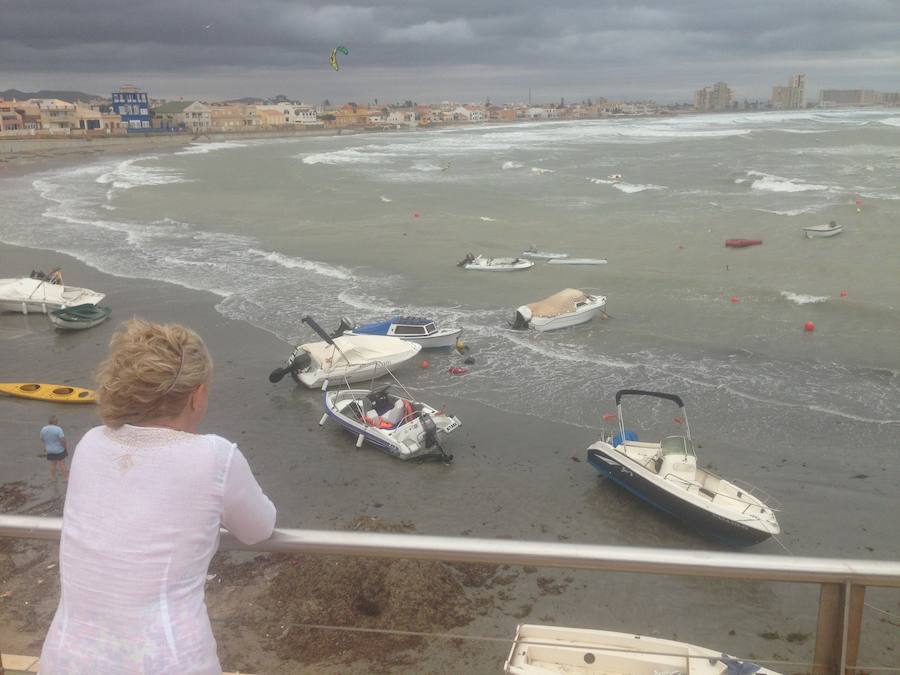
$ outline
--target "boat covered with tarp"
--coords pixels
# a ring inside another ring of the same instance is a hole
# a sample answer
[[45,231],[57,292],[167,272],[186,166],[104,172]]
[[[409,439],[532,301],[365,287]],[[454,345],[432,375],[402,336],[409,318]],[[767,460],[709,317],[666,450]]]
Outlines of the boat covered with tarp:
[[17,278],[0,279],[0,310],[13,312],[46,314],[55,309],[86,304],[95,305],[104,299],[105,294],[88,289],[51,283],[47,280],[36,278],[23,277]]
[[549,331],[576,325],[590,321],[599,314],[605,315],[606,297],[601,295],[593,295],[577,289],[567,288],[542,300],[520,306],[515,311],[512,328],[518,330],[530,328],[540,331]]

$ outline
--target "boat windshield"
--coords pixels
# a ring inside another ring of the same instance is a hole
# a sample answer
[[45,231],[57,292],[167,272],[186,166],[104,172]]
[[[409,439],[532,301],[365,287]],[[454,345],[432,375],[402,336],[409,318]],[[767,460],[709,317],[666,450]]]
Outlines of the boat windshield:
[[696,456],[692,441],[682,436],[668,436],[661,443],[661,450],[663,455],[670,455],[674,454],[690,456]]
[[433,333],[437,330],[434,324],[430,323],[425,325],[425,333],[429,335]]

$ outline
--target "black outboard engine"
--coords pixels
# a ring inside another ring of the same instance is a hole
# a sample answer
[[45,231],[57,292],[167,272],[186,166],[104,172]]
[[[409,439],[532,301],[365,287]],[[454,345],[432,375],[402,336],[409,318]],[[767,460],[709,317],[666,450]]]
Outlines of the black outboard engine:
[[343,335],[348,331],[352,331],[354,327],[354,323],[350,321],[347,317],[341,317],[339,325],[331,335],[332,339],[333,338],[339,337]]
[[523,305],[516,310],[514,316],[514,320],[510,325],[513,330],[524,330],[528,329],[532,318],[532,313],[530,309],[527,305]]
[[447,454],[438,441],[437,437],[438,429],[436,424],[431,416],[423,413],[420,417],[420,421],[424,431],[424,439],[426,448],[436,447],[440,454],[427,456],[423,459],[428,459],[442,461],[446,463],[452,462],[453,458],[453,454]]

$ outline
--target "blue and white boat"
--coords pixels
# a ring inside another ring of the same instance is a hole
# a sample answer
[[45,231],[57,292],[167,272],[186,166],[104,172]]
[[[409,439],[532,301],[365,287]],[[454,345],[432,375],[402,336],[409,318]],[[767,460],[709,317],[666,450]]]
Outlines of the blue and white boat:
[[358,326],[353,326],[347,319],[342,319],[340,330],[344,335],[376,335],[394,337],[418,344],[423,348],[439,348],[454,347],[463,329],[459,327],[438,329],[433,320],[428,318],[396,316],[390,319]]
[[[675,517],[705,536],[739,547],[755,544],[781,532],[774,508],[753,493],[761,494],[758,489],[738,481],[728,481],[699,466],[683,401],[678,395],[649,391],[625,389],[615,394],[619,431],[615,436],[598,441],[587,449],[587,460],[597,471],[617,484],[657,508]],[[641,442],[631,430],[625,428],[621,402],[624,396],[645,396],[673,401],[681,411],[676,421],[684,424],[685,435],[668,436],[660,442]],[[763,494],[767,501],[772,502],[771,497]]]

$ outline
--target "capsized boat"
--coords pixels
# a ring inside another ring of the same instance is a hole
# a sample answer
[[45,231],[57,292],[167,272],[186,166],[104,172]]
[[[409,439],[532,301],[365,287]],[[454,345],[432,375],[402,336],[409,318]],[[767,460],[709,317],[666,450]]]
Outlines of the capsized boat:
[[540,301],[520,306],[515,312],[512,328],[518,330],[525,330],[529,327],[542,332],[569,327],[590,321],[599,314],[605,314],[606,297],[601,295],[591,295],[580,290],[568,288]]
[[534,261],[516,257],[485,257],[481,255],[474,256],[470,253],[456,265],[467,270],[505,272],[525,270],[534,266]]
[[735,238],[733,239],[728,239],[724,242],[726,247],[735,248],[742,248],[756,245],[760,245],[764,242],[762,240],[752,239]]
[[604,265],[608,263],[608,260],[604,258],[600,259],[594,258],[565,258],[563,259],[550,259],[546,261],[548,264],[561,265]]
[[463,330],[461,327],[445,328],[437,328],[433,319],[418,317],[396,316],[392,318],[378,322],[355,326],[345,318],[341,320],[338,334],[351,335],[381,335],[394,337],[419,344],[424,348],[438,348],[453,347]]
[[546,260],[557,259],[563,259],[568,258],[568,254],[562,253],[557,253],[541,251],[532,245],[527,250],[523,251],[522,255],[529,258]]
[[837,224],[836,221],[832,220],[827,224],[805,227],[802,228],[805,238],[818,238],[831,237],[841,233],[843,230],[842,226]]
[[320,421],[320,427],[330,417],[357,437],[356,445],[360,448],[365,441],[402,460],[434,460],[448,462],[454,458],[444,451],[440,441],[447,435],[462,425],[458,418],[416,400],[400,383],[395,383],[403,394],[390,391],[395,385],[390,383],[373,390],[345,389],[333,389],[326,392],[324,400],[325,412]]
[[422,349],[421,345],[394,337],[371,335],[345,335],[331,338],[309,315],[301,320],[308,325],[323,339],[319,342],[305,343],[296,347],[283,367],[274,370],[269,376],[271,382],[278,382],[289,372],[295,381],[310,388],[326,388],[330,380],[348,383],[370,380],[387,374],[390,369],[414,357]]
[[43,279],[23,277],[19,278],[0,279],[0,310],[24,313],[47,313],[54,309],[85,304],[97,305],[106,295],[84,288],[53,284]]
[[111,315],[111,308],[98,306],[91,304],[84,304],[50,311],[48,315],[49,320],[58,328],[64,330],[82,330],[91,328],[106,320]]
[[93,390],[66,385],[56,384],[24,383],[0,383],[0,392],[17,397],[61,403],[96,403],[96,396]]
[[[753,487],[738,481],[730,482],[699,466],[683,402],[678,395],[650,391],[623,389],[615,394],[619,433],[596,442],[587,449],[587,460],[597,471],[650,504],[682,521],[703,535],[733,546],[753,545],[781,532],[775,514],[777,509],[765,503],[761,496],[772,502],[772,498]],[[677,422],[684,424],[686,434],[669,436],[658,442],[640,442],[630,429],[626,430],[622,412],[622,399],[627,396],[646,396],[672,401],[681,409]]]
[[662,674],[719,675],[779,675],[750,661],[737,659],[721,652],[687,643],[634,634],[556,626],[519,624],[515,640],[504,666],[504,672],[516,675],[555,675],[565,673],[571,675],[658,675]]

